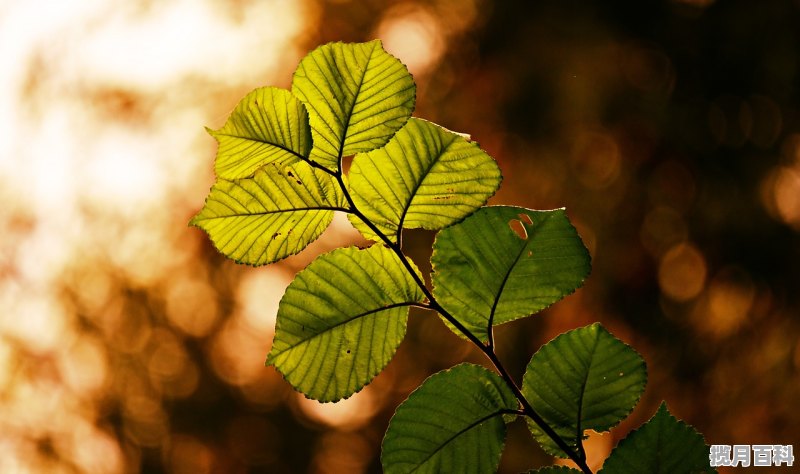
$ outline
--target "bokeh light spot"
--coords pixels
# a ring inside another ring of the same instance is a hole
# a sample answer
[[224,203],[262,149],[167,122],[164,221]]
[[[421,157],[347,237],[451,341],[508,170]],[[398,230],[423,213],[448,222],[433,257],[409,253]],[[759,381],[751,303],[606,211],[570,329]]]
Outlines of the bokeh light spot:
[[777,170],[774,178],[773,187],[773,191],[774,207],[779,217],[782,221],[800,231],[800,167],[782,167]]
[[383,40],[385,49],[397,57],[401,58],[413,75],[423,75],[434,65],[445,50],[445,45],[441,29],[436,18],[423,5],[402,4],[386,11],[382,18],[374,36]]
[[746,321],[756,297],[756,288],[751,276],[738,266],[728,266],[716,273],[709,283],[707,293],[703,301],[699,303],[693,312],[693,321],[703,333],[719,338],[726,337],[738,330]]
[[688,229],[684,220],[680,214],[671,207],[663,206],[659,206],[650,210],[647,214],[641,227],[640,238],[643,245],[650,255],[657,258],[675,245],[688,240]]
[[370,462],[372,453],[369,440],[357,433],[339,432],[334,431],[326,434],[319,441],[312,463],[312,472],[328,472],[357,473],[366,472],[366,465]]
[[671,299],[681,302],[687,301],[697,296],[704,289],[707,271],[705,259],[696,246],[690,243],[680,243],[669,249],[661,259],[658,272],[658,280],[662,293]]
[[174,282],[167,290],[167,303],[166,312],[169,319],[174,325],[188,335],[195,337],[202,337],[207,335],[214,327],[219,318],[219,310],[215,290],[206,282],[188,278]]
[[167,454],[166,464],[172,474],[204,474],[212,472],[214,467],[214,454],[211,448],[201,441],[196,438],[191,436],[178,434],[172,436]]
[[335,403],[323,403],[309,399],[300,393],[296,393],[296,405],[300,412],[311,421],[319,425],[335,427],[339,429],[355,429],[365,424],[371,418],[378,406],[371,389],[368,387],[350,397]]
[[83,335],[74,341],[59,359],[60,371],[65,381],[72,391],[87,398],[92,396],[94,392],[105,388],[108,375],[108,360],[105,347],[97,338],[87,335]]
[[609,186],[616,180],[620,173],[621,159],[619,146],[613,137],[607,134],[598,132],[583,132],[576,139],[570,162],[575,173],[582,184],[591,189],[603,189]]

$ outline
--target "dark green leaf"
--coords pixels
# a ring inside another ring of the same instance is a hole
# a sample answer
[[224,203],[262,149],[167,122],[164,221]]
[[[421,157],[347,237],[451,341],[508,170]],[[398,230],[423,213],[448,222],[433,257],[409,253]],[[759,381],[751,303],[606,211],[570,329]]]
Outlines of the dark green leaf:
[[716,473],[709,463],[709,450],[702,436],[691,426],[677,419],[670,414],[665,403],[662,403],[656,414],[651,419],[620,442],[607,459],[600,473],[605,474],[679,474]]
[[443,307],[480,339],[487,339],[489,326],[504,323],[539,311],[571,293],[582,284],[590,269],[590,257],[575,229],[570,223],[564,210],[540,211],[508,206],[494,206],[480,209],[462,222],[440,231],[436,238],[432,257],[434,294]]
[[[544,345],[532,357],[523,379],[523,393],[540,416],[572,447],[576,447],[579,439],[583,439],[583,432],[588,429],[603,432],[616,425],[630,413],[644,390],[647,375],[644,361],[633,349],[613,336],[599,324],[594,324],[564,333]],[[565,453],[529,419],[529,427],[534,437],[547,452],[555,456],[566,457]]]
[[[400,228],[420,228],[438,230],[462,219],[476,210],[497,190],[502,177],[495,161],[476,144],[459,135],[424,120],[412,118],[384,148],[356,155],[349,173],[351,194],[357,207],[386,235],[395,240]],[[377,236],[356,217],[350,215],[352,223],[369,239],[379,240]]]
[[431,376],[401,404],[391,421],[383,443],[381,460],[385,473],[481,473],[492,472],[497,469],[505,438],[506,430],[504,415],[518,409],[518,404],[513,394],[499,376],[481,367],[470,364],[463,364]]
[[274,342],[266,363],[275,366],[295,388],[310,397],[322,401],[333,401],[350,396],[372,380],[388,363],[405,335],[409,306],[422,301],[424,297],[421,291],[394,253],[384,246],[376,245],[363,250],[353,247],[338,249],[320,256],[301,272],[289,286],[279,305]]
[[332,170],[337,170],[340,158],[381,147],[405,124],[414,109],[415,97],[415,84],[406,67],[397,59],[386,52],[378,39],[367,43],[332,43],[321,46],[304,57],[294,75],[291,91],[305,103],[309,113],[314,145],[311,155],[312,160]]

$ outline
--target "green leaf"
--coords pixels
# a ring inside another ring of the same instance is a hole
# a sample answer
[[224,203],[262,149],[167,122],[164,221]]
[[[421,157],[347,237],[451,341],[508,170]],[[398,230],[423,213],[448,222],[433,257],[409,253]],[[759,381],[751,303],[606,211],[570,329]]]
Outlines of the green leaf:
[[252,177],[257,169],[266,164],[273,163],[287,165],[308,157],[312,147],[311,133],[306,109],[303,104],[288,91],[273,87],[263,87],[250,92],[240,101],[223,127],[217,131],[208,131],[219,143],[215,166],[216,177],[229,180]]
[[[569,446],[575,448],[587,429],[603,432],[616,425],[630,413],[640,397],[646,383],[647,375],[644,361],[632,348],[616,338],[598,323],[560,334],[543,346],[533,356],[524,374],[522,392],[537,412]],[[565,453],[536,425],[529,418],[528,425],[533,435],[547,453],[560,457],[567,457]]]
[[[481,206],[496,192],[501,180],[500,170],[494,160],[476,144],[459,135],[424,120],[412,118],[384,148],[355,156],[349,173],[351,194],[356,205],[384,234],[397,240],[400,228],[419,228],[437,230],[457,222],[472,213]],[[369,239],[379,240],[377,236],[355,216],[349,216],[354,225]]]
[[607,458],[600,473],[605,474],[637,474],[641,473],[664,474],[680,474],[713,473],[718,472],[709,465],[709,450],[702,436],[691,426],[673,417],[668,410],[665,403],[662,403],[656,414],[646,423],[623,439]]
[[319,47],[307,55],[300,63],[293,77],[292,92],[308,107],[314,145],[311,155],[312,160],[332,170],[338,170],[341,157],[381,147],[405,124],[414,109],[415,99],[415,84],[405,65],[384,50],[380,41],[376,40],[366,43],[331,43]]
[[[590,257],[575,229],[570,223],[564,210],[540,211],[508,206],[493,206],[480,209],[460,223],[440,231],[435,239],[432,259],[434,294],[439,303],[477,337],[484,340],[488,339],[488,328],[537,312],[568,295],[581,286],[590,269]],[[516,233],[511,225],[515,225],[520,234]]]
[[275,366],[294,387],[311,398],[322,401],[333,401],[350,396],[372,380],[387,365],[405,335],[409,307],[424,300],[424,295],[394,253],[384,246],[376,245],[363,250],[353,247],[338,249],[317,258],[291,282],[279,305],[274,342],[266,363]]
[[241,263],[260,265],[271,263],[300,252],[310,243],[319,237],[331,222],[334,210],[346,211],[339,186],[331,176],[302,162],[289,166],[279,166],[274,163],[257,171],[253,178],[234,180],[219,179],[212,188],[202,210],[191,220],[190,224],[202,228],[209,236],[216,248],[225,255]]
[[579,470],[565,466],[547,466],[539,469],[528,471],[528,474],[582,474]]
[[385,473],[438,473],[442,472],[481,473],[496,471],[505,440],[506,430],[504,415],[518,410],[518,404],[513,394],[499,376],[481,367],[470,364],[463,364],[431,376],[402,403],[391,420],[383,442],[381,460]]

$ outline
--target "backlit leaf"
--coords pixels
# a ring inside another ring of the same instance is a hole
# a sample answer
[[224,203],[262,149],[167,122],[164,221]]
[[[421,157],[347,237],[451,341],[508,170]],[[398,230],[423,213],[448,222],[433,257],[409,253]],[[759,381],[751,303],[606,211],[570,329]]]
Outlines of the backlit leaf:
[[310,397],[322,401],[333,401],[350,396],[369,382],[387,365],[405,335],[409,306],[422,301],[424,296],[393,251],[381,245],[376,245],[363,250],[353,247],[338,249],[318,257],[293,280],[280,302],[273,345],[267,363],[275,366],[295,388]]
[[336,182],[331,176],[302,162],[289,166],[267,165],[250,178],[235,180],[218,180],[212,188],[203,208],[189,223],[206,231],[216,248],[225,255],[241,263],[260,265],[271,263],[299,252],[318,237],[331,222],[334,210],[345,210],[341,191]]
[[219,143],[215,165],[216,177],[228,180],[251,177],[257,169],[266,164],[273,163],[287,165],[308,157],[312,146],[311,133],[305,106],[288,91],[273,87],[263,87],[250,92],[239,103],[221,129],[209,132]]
[[[577,447],[578,436],[583,437],[584,430],[605,431],[616,425],[630,413],[644,390],[647,377],[645,363],[633,349],[613,336],[599,324],[594,324],[564,333],[544,345],[533,356],[527,367],[523,380],[522,392],[537,412],[561,437],[571,447]],[[567,457],[565,453],[536,425],[529,418],[528,425],[533,435],[547,453],[560,457]]]
[[379,39],[366,43],[331,43],[319,47],[302,59],[294,75],[291,91],[305,103],[309,113],[314,145],[311,155],[312,160],[332,170],[337,170],[340,158],[381,147],[405,124],[414,109],[415,99],[415,84],[405,65],[384,50]]
[[710,466],[709,449],[702,436],[691,426],[677,419],[670,414],[665,403],[662,403],[656,414],[646,423],[622,440],[606,460],[600,474],[637,474],[641,473],[662,474],[681,474],[716,473],[717,471]]
[[463,364],[431,376],[400,405],[392,419],[384,439],[381,460],[385,473],[443,473],[448,472],[471,473],[483,473],[496,471],[505,440],[506,430],[504,415],[518,409],[518,404],[513,394],[499,376],[481,367],[470,364]]
[[558,301],[581,286],[590,269],[590,257],[575,229],[568,220],[564,210],[540,211],[508,206],[493,206],[480,209],[460,223],[444,229],[437,234],[432,255],[434,295],[442,306],[479,338],[487,340],[489,324],[497,325],[537,312]]
[[[462,219],[476,210],[497,190],[502,177],[495,161],[474,142],[427,121],[412,118],[384,148],[356,155],[350,170],[350,190],[356,205],[384,234],[395,240],[400,228],[419,228],[438,230]],[[351,221],[368,239],[379,240],[377,236],[356,217],[350,215]]]

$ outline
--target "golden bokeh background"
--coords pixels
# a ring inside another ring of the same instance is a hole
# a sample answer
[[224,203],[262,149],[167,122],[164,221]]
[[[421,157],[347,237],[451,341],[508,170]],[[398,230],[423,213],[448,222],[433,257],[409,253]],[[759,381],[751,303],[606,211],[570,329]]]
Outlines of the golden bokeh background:
[[[624,435],[650,417],[664,398],[672,411],[701,430],[710,444],[800,444],[800,181],[800,5],[797,1],[491,2],[487,0],[377,1],[320,0],[62,1],[0,2],[0,464],[0,473],[111,473],[378,472],[380,443],[392,411],[427,375],[463,361],[485,363],[478,352],[452,334],[433,315],[412,311],[408,335],[388,369],[362,392],[339,404],[318,404],[293,391],[264,360],[271,343],[277,305],[291,278],[318,254],[360,240],[343,215],[304,253],[263,269],[240,266],[219,256],[201,231],[187,226],[212,184],[215,143],[202,127],[220,127],[241,96],[261,85],[290,86],[292,70],[307,51],[327,41],[382,39],[386,48],[406,63],[418,83],[417,115],[470,135],[499,162],[506,179],[492,202],[544,209],[565,206],[593,255],[594,269],[585,287],[539,316],[499,327],[500,356],[519,379],[531,354],[545,341],[563,331],[598,320],[645,356],[650,374],[647,391],[630,418],[608,434],[591,436],[587,450],[595,468]],[[531,440],[522,422],[511,426],[500,472],[517,472],[551,462]],[[408,251],[424,271],[433,236],[428,232],[409,232]]]

